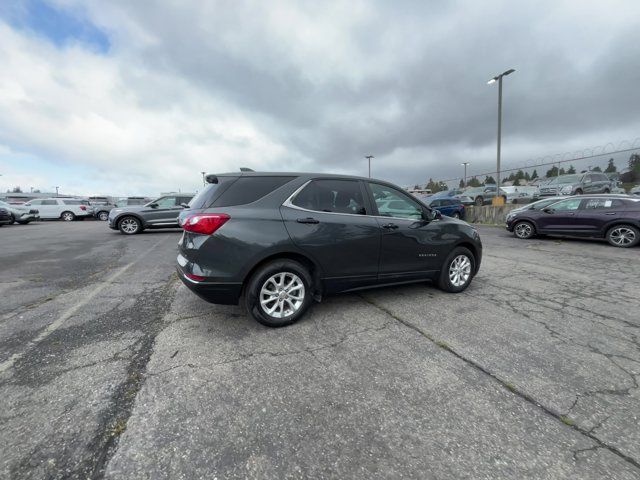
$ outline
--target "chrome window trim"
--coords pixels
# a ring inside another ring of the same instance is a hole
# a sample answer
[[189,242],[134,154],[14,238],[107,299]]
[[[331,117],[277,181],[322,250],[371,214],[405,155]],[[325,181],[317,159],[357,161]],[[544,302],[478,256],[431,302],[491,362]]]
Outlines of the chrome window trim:
[[[417,221],[417,219],[412,219],[400,217],[384,216],[365,214],[352,214],[336,212],[329,212],[312,210],[297,206],[292,203],[292,201],[310,182],[317,180],[322,180],[322,178],[308,180],[291,194],[282,204],[282,206],[305,212],[347,216],[353,216],[361,218],[366,217],[373,218],[390,219],[403,220],[411,222]],[[361,180],[345,179],[331,179],[334,180],[341,180],[359,182]]]

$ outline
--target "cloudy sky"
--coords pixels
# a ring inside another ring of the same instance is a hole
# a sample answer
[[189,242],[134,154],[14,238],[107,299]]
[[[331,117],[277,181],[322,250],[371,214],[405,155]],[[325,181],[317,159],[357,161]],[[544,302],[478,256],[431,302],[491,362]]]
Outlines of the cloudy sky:
[[162,191],[199,189],[200,172],[236,171],[242,165],[256,170],[340,172],[367,175],[366,154],[374,154],[373,175],[404,185],[461,175],[460,161],[471,161],[470,173],[488,170],[495,165],[497,87],[485,84],[490,77],[512,67],[517,72],[505,79],[504,104],[503,163],[516,167],[532,159],[640,137],[640,1],[613,1],[378,1],[249,1],[13,0],[0,3],[0,192],[17,185],[49,190],[56,185],[66,194],[155,194]]

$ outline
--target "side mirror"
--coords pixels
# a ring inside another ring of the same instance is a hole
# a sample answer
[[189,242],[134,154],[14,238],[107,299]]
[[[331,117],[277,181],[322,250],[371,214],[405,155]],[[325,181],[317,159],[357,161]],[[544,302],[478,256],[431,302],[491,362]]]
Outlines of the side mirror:
[[549,214],[554,213],[555,210],[553,208],[549,207],[545,207],[543,210],[544,212]]
[[157,208],[158,206],[158,204],[156,203],[153,203],[149,204],[149,207],[153,208]]
[[430,221],[442,219],[442,215],[441,212],[435,209],[431,209],[433,210],[425,210],[423,213],[423,218],[428,221]]
[[183,208],[189,208],[189,205],[186,203],[182,203],[179,205]]

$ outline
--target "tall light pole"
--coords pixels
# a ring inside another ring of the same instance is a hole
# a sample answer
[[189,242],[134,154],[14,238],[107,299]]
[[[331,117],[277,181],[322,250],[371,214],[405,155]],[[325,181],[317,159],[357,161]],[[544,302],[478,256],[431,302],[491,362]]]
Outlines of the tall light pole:
[[56,192],[56,197],[60,196],[58,194],[58,192],[59,186],[55,186]]
[[203,185],[206,186],[206,182],[205,175],[206,172],[202,171],[204,172],[201,172],[202,176]]
[[367,159],[368,159],[368,177],[371,178],[371,159],[376,157],[372,156],[374,155],[368,155],[364,157]]
[[467,166],[472,162],[462,162],[464,163],[460,164],[464,166],[464,185],[466,188],[467,184]]
[[516,69],[510,69],[494,77],[487,82],[489,84],[494,84],[497,80],[499,85],[498,102],[498,122],[497,145],[497,188],[496,197],[494,197],[494,204],[498,205],[502,204],[502,196],[499,195],[500,191],[501,181],[500,177],[501,147],[502,110],[502,81],[503,77],[513,73]]

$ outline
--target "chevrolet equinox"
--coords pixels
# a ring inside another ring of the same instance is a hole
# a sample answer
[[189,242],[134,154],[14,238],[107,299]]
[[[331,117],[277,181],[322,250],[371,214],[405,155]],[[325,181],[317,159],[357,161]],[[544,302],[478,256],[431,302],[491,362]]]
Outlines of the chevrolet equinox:
[[466,289],[479,269],[482,253],[482,245],[477,231],[465,222],[442,216],[400,188],[387,182],[365,178],[327,174],[242,172],[206,176],[208,186],[179,214],[179,223],[184,232],[178,244],[177,271],[185,285],[203,299],[216,304],[242,304],[259,323],[272,327],[289,325],[300,319],[313,301],[320,301],[324,295],[380,286],[431,280],[446,292],[460,292]]

